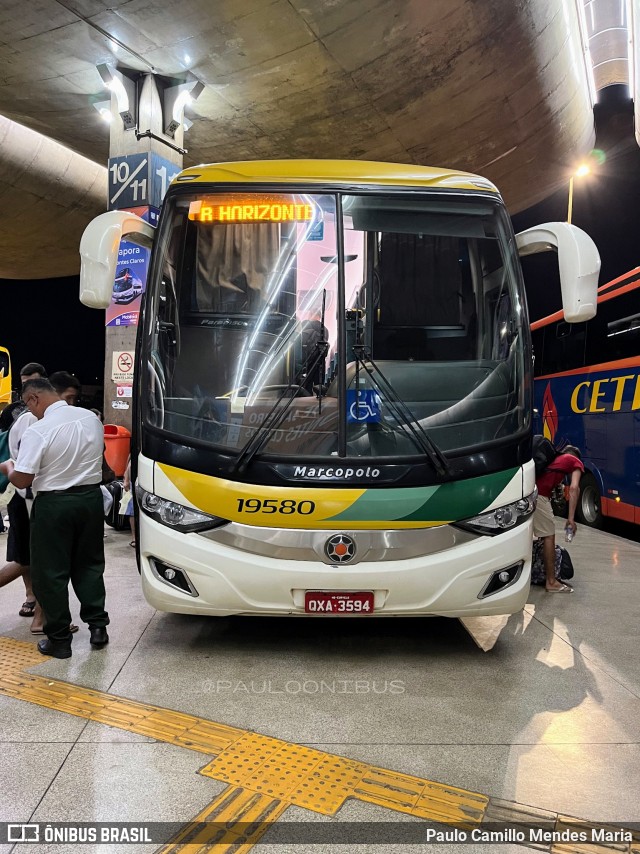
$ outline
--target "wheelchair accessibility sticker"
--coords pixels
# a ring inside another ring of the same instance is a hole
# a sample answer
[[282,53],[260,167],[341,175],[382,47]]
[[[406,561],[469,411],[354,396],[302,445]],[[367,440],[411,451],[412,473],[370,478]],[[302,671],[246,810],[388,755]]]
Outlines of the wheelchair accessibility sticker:
[[381,421],[381,400],[377,391],[373,389],[347,390],[347,423],[376,423]]

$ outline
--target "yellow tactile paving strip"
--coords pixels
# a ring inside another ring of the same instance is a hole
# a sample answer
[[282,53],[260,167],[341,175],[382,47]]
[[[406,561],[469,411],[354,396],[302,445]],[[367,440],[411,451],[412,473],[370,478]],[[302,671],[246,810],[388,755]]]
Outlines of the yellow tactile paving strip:
[[[24,672],[44,660],[35,645],[0,636],[0,694],[146,736],[215,757],[199,772],[229,785],[168,844],[158,850],[164,854],[202,854],[206,852],[245,854],[291,804],[324,815],[335,815],[350,797],[436,823],[469,829],[492,823],[526,825],[545,823],[551,830],[560,831],[577,826],[588,831],[604,826],[488,796],[482,794],[407,775],[193,716]],[[640,854],[640,834],[634,833],[632,842],[522,844],[555,854]]]
[[354,796],[355,786],[362,778],[368,766],[345,758],[330,755],[317,750],[252,733],[246,733],[236,742],[201,770],[202,774],[327,815],[335,814],[347,797]]
[[482,820],[489,801],[487,796],[434,782],[374,767],[368,767],[362,779],[356,786],[353,792],[354,797],[395,810],[435,822],[456,824],[459,828],[476,827]]
[[243,735],[245,731],[197,717],[142,703],[60,681],[23,672],[24,668],[44,663],[45,659],[33,645],[12,639],[0,638],[0,693],[32,703],[94,721],[102,723],[210,755],[219,753]]
[[166,845],[159,848],[157,854],[198,854],[211,851],[214,845],[216,854],[243,854],[258,842],[260,838],[289,805],[269,797],[234,787],[230,787],[224,791]]

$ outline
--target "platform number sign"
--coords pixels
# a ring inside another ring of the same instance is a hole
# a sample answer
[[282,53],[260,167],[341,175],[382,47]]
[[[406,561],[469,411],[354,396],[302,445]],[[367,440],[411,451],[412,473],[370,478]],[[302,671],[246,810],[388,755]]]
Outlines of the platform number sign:
[[150,205],[159,208],[171,182],[181,169],[170,161],[155,154],[135,154],[110,159],[108,168],[109,190],[109,209],[123,209]]
[[181,170],[176,164],[156,154],[151,154],[151,168],[150,183],[151,187],[150,200],[149,204],[159,208],[170,184]]
[[109,193],[109,209],[119,209],[145,205],[149,204],[149,154],[136,154],[120,157],[110,158],[108,169]]

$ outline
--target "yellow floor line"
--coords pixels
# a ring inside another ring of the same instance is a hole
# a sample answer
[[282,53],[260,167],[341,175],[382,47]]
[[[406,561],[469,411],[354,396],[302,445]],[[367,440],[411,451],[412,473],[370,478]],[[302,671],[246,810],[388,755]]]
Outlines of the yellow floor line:
[[[201,774],[228,784],[227,788],[160,851],[194,854],[215,848],[216,854],[224,854],[225,846],[236,854],[249,850],[269,827],[291,804],[324,815],[335,815],[349,797],[429,821],[468,829],[494,823],[517,825],[543,823],[559,832],[576,823],[588,831],[605,826],[499,799],[371,765],[194,716],[25,672],[25,668],[44,662],[35,645],[0,636],[0,694],[132,732],[215,757],[200,770]],[[633,842],[610,844],[574,843],[569,847],[558,844],[535,847],[556,854],[603,854],[614,851],[626,854],[640,854],[640,834],[633,834]]]

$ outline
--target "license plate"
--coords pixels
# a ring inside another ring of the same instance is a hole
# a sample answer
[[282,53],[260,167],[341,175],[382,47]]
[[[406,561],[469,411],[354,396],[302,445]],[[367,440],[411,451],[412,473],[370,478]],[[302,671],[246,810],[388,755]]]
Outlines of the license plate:
[[373,613],[374,607],[374,592],[343,592],[305,591],[305,613],[337,614],[360,614],[364,615]]

